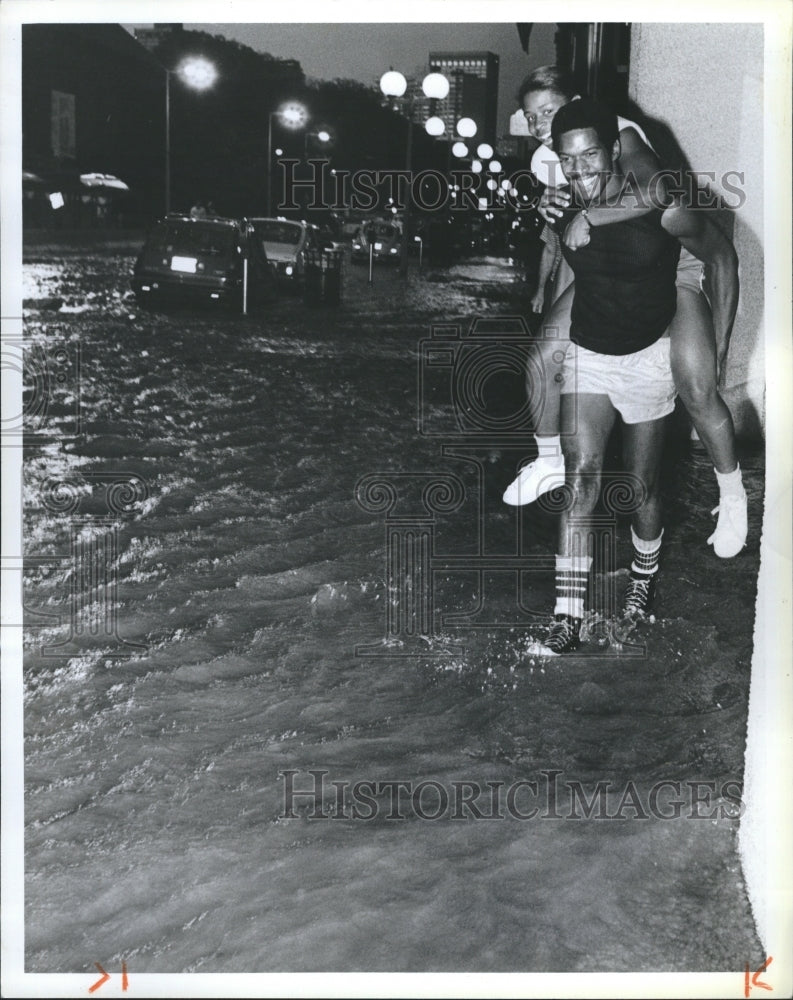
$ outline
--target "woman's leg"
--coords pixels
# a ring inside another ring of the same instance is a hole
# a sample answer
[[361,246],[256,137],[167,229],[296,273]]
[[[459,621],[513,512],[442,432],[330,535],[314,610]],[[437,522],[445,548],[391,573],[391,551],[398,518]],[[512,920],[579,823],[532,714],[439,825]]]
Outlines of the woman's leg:
[[725,559],[736,555],[745,545],[747,534],[747,500],[737,459],[733,421],[729,410],[718,392],[716,363],[715,340],[711,316],[705,297],[692,289],[677,285],[677,312],[670,328],[672,370],[677,390],[714,465],[720,493],[717,528],[708,540],[717,555]]
[[538,454],[537,460],[525,466],[503,494],[504,503],[517,506],[531,503],[544,493],[561,485],[565,477],[560,438],[560,395],[564,354],[569,344],[570,318],[574,289],[571,284],[554,303],[531,346],[526,373],[526,391],[531,403]]
[[560,432],[560,398],[562,362],[569,342],[570,318],[574,289],[571,284],[553,304],[541,327],[537,337],[532,344],[526,380],[527,392],[537,399],[537,414],[535,420],[535,437],[557,437]]
[[710,310],[704,296],[687,287],[677,286],[677,311],[669,330],[671,341],[671,362],[676,388],[718,473],[732,473],[737,467],[734,426],[730,412],[720,395],[717,386],[715,338]]

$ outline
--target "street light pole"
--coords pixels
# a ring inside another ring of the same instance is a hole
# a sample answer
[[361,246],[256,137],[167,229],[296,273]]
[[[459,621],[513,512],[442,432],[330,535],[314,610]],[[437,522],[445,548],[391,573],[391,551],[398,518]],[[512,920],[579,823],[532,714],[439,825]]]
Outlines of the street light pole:
[[175,73],[191,88],[200,91],[205,90],[213,86],[217,77],[216,67],[210,62],[202,57],[186,57],[174,71],[163,66],[166,76],[165,101],[165,211],[166,215],[170,212],[171,206],[171,78]]
[[[410,228],[412,188],[413,114],[415,103],[415,89],[411,88],[407,117],[406,168],[408,183],[407,199],[404,216],[403,251],[400,260],[400,273],[405,277],[408,272],[408,249],[410,245]],[[404,95],[407,88],[407,81],[402,74],[391,69],[380,78],[380,89],[386,97],[396,101]],[[433,109],[435,101],[445,99],[449,91],[449,82],[442,74],[433,72],[425,77],[422,83],[422,89],[426,97],[430,98]]]
[[325,129],[321,129],[313,132],[307,131],[304,135],[304,159],[308,161],[308,142],[311,137],[324,145],[329,144],[332,140],[332,136],[330,132]]
[[413,138],[413,114],[415,98],[412,94],[410,101],[407,125],[408,129],[406,148],[406,166],[408,187],[404,215],[404,231],[402,245],[402,253],[400,257],[400,275],[406,277],[408,273],[408,267],[410,232],[412,189],[412,160]]
[[277,116],[282,127],[291,130],[297,130],[303,127],[309,120],[308,109],[298,101],[291,101],[268,113],[267,167],[267,215],[272,216],[272,135],[273,117]]
[[165,121],[165,214],[168,215],[170,211],[171,197],[171,173],[170,124],[170,87],[171,71],[166,68]]
[[267,189],[266,216],[271,217],[272,183],[272,124],[274,111],[270,111],[268,115],[268,130],[267,153]]

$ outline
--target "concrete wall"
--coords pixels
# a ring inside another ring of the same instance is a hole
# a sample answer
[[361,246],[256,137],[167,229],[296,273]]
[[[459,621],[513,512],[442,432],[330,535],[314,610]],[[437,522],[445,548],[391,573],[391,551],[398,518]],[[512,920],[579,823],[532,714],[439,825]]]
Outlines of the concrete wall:
[[[731,188],[741,187],[746,201],[727,220],[726,228],[733,227],[733,239],[740,260],[741,296],[724,378],[724,397],[733,414],[739,434],[753,438],[765,428],[765,398],[763,333],[764,299],[763,175],[763,24],[632,24],[629,95],[644,113],[668,127],[693,171],[716,172],[715,182],[707,181],[714,191],[724,196],[728,205],[736,206],[740,199]],[[730,170],[744,174],[742,182],[734,175],[725,176]]]
[[[668,124],[692,168],[716,172],[715,190],[730,196],[721,179],[727,170],[743,171],[744,204],[733,212],[734,242],[740,259],[741,299],[727,366],[725,398],[742,433],[750,435],[762,428],[766,441],[766,486],[748,718],[743,800],[745,811],[740,823],[739,846],[744,878],[761,942],[767,955],[787,955],[793,934],[789,845],[793,808],[789,791],[793,736],[791,626],[793,537],[791,531],[791,429],[793,422],[790,237],[791,24],[793,7],[757,4],[760,24],[633,24],[631,52],[631,96],[644,112]],[[768,212],[764,231],[764,167],[773,169],[767,175]],[[769,419],[766,425],[764,399],[767,386]]]

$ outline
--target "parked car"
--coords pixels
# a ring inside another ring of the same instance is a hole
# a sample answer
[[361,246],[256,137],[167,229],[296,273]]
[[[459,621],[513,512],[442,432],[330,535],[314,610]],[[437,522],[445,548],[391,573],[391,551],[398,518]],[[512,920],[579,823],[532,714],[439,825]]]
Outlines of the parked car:
[[302,221],[290,220],[282,218],[250,218],[249,222],[256,242],[272,265],[277,279],[283,283],[297,285],[304,281],[307,259],[313,254],[327,248],[329,244],[315,225]]
[[363,263],[369,259],[370,253],[376,261],[383,261],[398,263],[403,252],[403,231],[400,223],[383,220],[371,220],[362,224],[352,242],[352,261]]
[[329,225],[323,225],[318,227],[317,237],[322,248],[342,251],[345,247],[345,242],[342,236],[340,227]]
[[169,214],[153,226],[135,262],[131,284],[138,301],[151,302],[170,297],[228,304],[238,309],[242,304],[245,259],[247,259],[248,303],[252,304],[271,299],[275,284],[273,272],[264,251],[253,237],[249,225],[243,220],[220,218],[195,219],[185,215]]

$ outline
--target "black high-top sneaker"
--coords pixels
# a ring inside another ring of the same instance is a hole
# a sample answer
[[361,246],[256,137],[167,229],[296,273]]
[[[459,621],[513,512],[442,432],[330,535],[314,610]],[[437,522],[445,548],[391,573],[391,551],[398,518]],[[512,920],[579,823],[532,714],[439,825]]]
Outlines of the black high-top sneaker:
[[574,651],[580,644],[580,631],[582,619],[563,614],[557,614],[548,635],[541,643],[544,652],[554,655],[560,655]]
[[657,573],[649,575],[641,574],[631,571],[628,585],[623,600],[623,616],[628,617],[643,617],[648,613],[655,595]]

